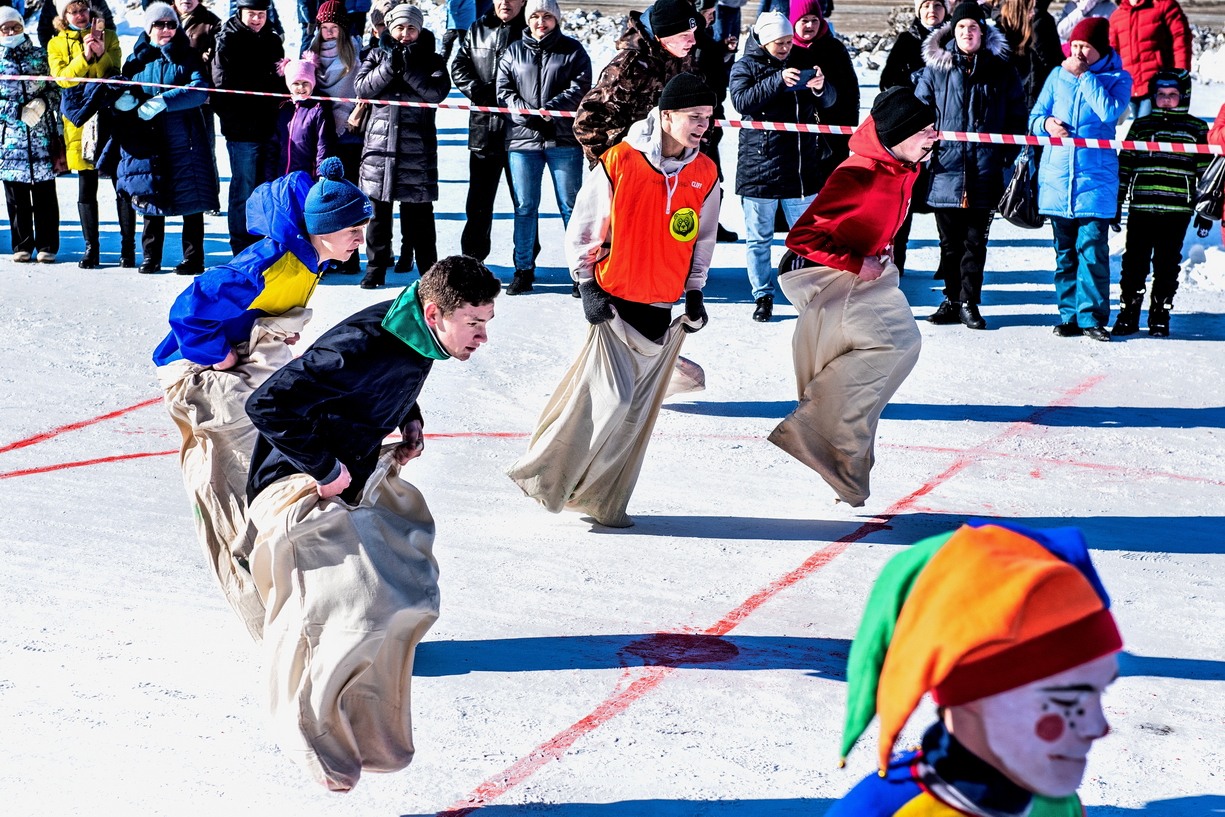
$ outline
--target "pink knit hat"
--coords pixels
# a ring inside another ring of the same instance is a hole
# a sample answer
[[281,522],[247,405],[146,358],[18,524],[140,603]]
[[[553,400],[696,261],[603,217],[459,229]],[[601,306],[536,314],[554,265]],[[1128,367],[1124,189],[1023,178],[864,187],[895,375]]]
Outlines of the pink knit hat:
[[[814,15],[822,19],[814,40],[819,38],[826,33],[828,25],[825,20],[822,7],[819,0],[792,0],[789,11],[789,20],[794,28],[802,16]],[[801,41],[797,35],[794,39],[794,44],[804,47],[810,45],[811,41]]]
[[301,58],[296,60],[284,59],[278,63],[278,72],[285,77],[287,87],[298,81],[306,81],[313,90],[316,84],[316,75],[318,64],[318,58],[312,51],[306,51]]

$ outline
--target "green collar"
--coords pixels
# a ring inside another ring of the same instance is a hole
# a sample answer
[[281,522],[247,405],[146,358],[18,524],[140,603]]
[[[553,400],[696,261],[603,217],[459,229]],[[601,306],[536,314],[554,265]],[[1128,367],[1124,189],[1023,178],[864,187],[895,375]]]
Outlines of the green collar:
[[422,306],[417,295],[419,280],[404,290],[393,303],[382,322],[381,326],[422,356],[435,360],[445,360],[451,356],[441,345],[425,320]]

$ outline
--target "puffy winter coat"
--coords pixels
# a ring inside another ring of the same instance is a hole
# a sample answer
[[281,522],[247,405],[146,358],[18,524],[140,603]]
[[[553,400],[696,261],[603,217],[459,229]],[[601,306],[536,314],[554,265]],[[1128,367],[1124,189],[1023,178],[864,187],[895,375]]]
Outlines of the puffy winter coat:
[[[41,4],[37,28],[38,39],[43,48],[49,48],[51,40],[61,31],[68,28],[59,16],[56,3],[44,0]],[[108,3],[100,2],[93,5],[95,9],[100,14],[104,21],[105,30],[115,30],[113,15]],[[23,17],[29,17],[23,10]]]
[[649,29],[649,8],[642,12],[629,11],[626,29],[617,42],[617,53],[602,72],[598,81],[583,99],[574,123],[574,132],[590,164],[594,165],[604,151],[621,141],[632,124],[643,119],[657,105],[665,84],[681,72],[700,74],[696,66],[696,56],[692,51],[684,58],[675,57],[665,50]]
[[[738,195],[766,199],[799,198],[817,193],[820,177],[821,137],[817,135],[740,128],[735,190]],[[794,90],[788,88],[783,81],[784,63],[763,48],[756,33],[750,31],[745,42],[743,56],[733,65],[729,89],[732,104],[743,119],[814,124],[820,121],[818,106],[826,109],[836,98],[836,90],[828,80],[820,94],[805,88]]]
[[140,119],[136,110],[118,114],[115,124],[121,147],[117,187],[132,197],[133,207],[141,214],[155,216],[187,215],[218,209],[218,180],[215,174],[206,125],[201,107],[208,99],[204,65],[181,29],[168,44],[160,48],[152,45],[146,33],[140,34],[123,71],[125,77],[136,81],[182,86],[174,89],[143,86],[133,92],[139,103],[160,95],[166,103],[166,110],[149,120]]
[[[1192,210],[1192,202],[1199,177],[1212,159],[1208,154],[1135,151],[1122,151],[1119,156],[1120,166],[1119,202],[1120,213],[1126,200],[1130,198],[1130,210],[1143,212],[1189,214]],[[1136,120],[1128,132],[1128,140],[1207,144],[1209,131],[1207,122],[1189,113],[1192,84],[1189,71],[1166,72],[1164,76],[1179,81],[1181,96],[1179,104],[1172,109],[1153,108],[1149,114]]]
[[[526,28],[526,22],[522,11],[509,22],[504,22],[490,10],[472,24],[452,63],[451,77],[456,87],[475,105],[497,106],[497,74],[500,61],[511,44],[521,39]],[[471,111],[469,118],[468,150],[482,155],[503,153],[506,149],[505,120],[502,114]]]
[[[284,79],[277,74],[277,63],[285,56],[282,40],[268,24],[257,33],[241,23],[237,17],[230,17],[223,25],[216,39],[216,50],[211,66],[213,84],[215,88],[281,93],[286,91]],[[213,94],[212,105],[220,119],[222,133],[228,141],[266,143],[271,141],[275,133],[279,100],[268,97],[245,96],[233,94]]]
[[191,46],[197,53],[206,66],[210,66],[216,49],[216,38],[222,26],[222,21],[201,2],[186,16],[180,18],[180,27],[187,37]]
[[[828,28],[826,23],[807,47],[795,44],[787,60],[787,67],[794,67],[802,70],[819,67],[826,78],[826,82],[836,90],[837,98],[833,105],[821,112],[821,119],[824,124],[855,126],[859,125],[860,107],[860,92],[858,78],[846,47]],[[822,176],[827,177],[849,154],[849,136],[829,135],[822,138],[826,154],[822,161]]]
[[1124,0],[1111,16],[1109,33],[1110,45],[1121,56],[1123,68],[1133,77],[1133,98],[1146,97],[1152,93],[1152,82],[1159,71],[1173,69],[1191,70],[1192,36],[1188,20],[1176,0],[1139,0],[1138,4],[1132,5],[1131,0]]
[[819,194],[789,232],[785,245],[792,251],[819,264],[858,274],[866,256],[879,255],[892,243],[895,234],[909,212],[911,192],[919,173],[919,166],[900,161],[881,144],[871,115],[850,137],[851,156],[832,173]]
[[[434,109],[373,105],[367,118],[359,177],[361,189],[371,198],[384,202],[432,202],[438,199],[438,150]],[[431,32],[423,30],[412,46],[402,46],[385,31],[377,47],[366,56],[354,81],[358,96],[362,98],[438,103],[445,99],[450,87],[443,58],[435,52],[435,39]]]
[[[60,78],[57,82],[61,88],[68,88],[78,85],[69,78],[103,78],[120,73],[122,56],[118,37],[112,29],[106,29],[104,33],[104,54],[93,62],[88,62],[84,55],[83,38],[89,32],[72,30],[60,17],[55,17],[55,23],[59,33],[52,39],[47,48],[50,75]],[[65,120],[64,129],[68,165],[73,171],[90,170],[94,167],[82,158],[81,137],[83,128],[75,126]]]
[[[916,98],[937,107],[937,130],[1024,134],[1026,127],[1026,112],[1023,88],[1015,70],[1007,61],[1007,45],[1004,34],[987,25],[982,47],[972,59],[961,53],[954,39],[952,26],[946,23],[924,42],[923,55],[926,64],[915,91]],[[1016,157],[1016,147],[941,140],[928,163],[931,179],[927,202],[933,208],[995,208],[1003,192],[1003,169]]]
[[319,280],[318,255],[308,239],[302,208],[313,182],[306,173],[296,172],[257,187],[246,203],[247,230],[266,237],[245,249],[227,263],[210,269],[196,278],[175,300],[169,313],[170,332],[154,353],[153,362],[159,366],[184,358],[203,366],[223,361],[233,347],[248,340],[254,321],[263,316],[282,314],[293,308],[306,306]]
[[1027,112],[1033,107],[1049,73],[1059,66],[1065,57],[1053,17],[1047,11],[1035,11],[1031,19],[1032,32],[1030,44],[1023,53],[1018,52],[1019,35],[1007,29],[999,17],[1001,7],[997,6],[993,13],[1000,31],[1006,38],[1009,52],[1007,59],[1016,70],[1021,80],[1025,96],[1025,107]]
[[[253,452],[247,492],[250,500],[279,479],[297,473],[306,473],[324,484],[339,475],[341,462],[349,471],[352,482],[339,498],[353,503],[374,470],[386,435],[423,419],[416,402],[435,360],[448,356],[435,344],[418,305],[414,340],[422,341],[425,354],[383,326],[390,308],[402,300],[372,304],[328,330],[300,356],[269,377],[247,400],[247,414],[260,433]],[[415,282],[409,291],[415,303]]]
[[922,44],[933,30],[926,28],[916,16],[908,29],[898,34],[880,75],[879,87],[883,91],[893,87],[906,87],[913,90],[916,84],[914,74],[923,69],[925,64],[922,55]]
[[[53,170],[52,142],[60,130],[60,90],[53,82],[0,80],[0,180],[28,184],[50,181],[55,178]],[[47,76],[49,71],[46,51],[32,42],[28,36],[12,48],[0,47],[0,74]],[[41,100],[46,109],[32,128],[21,121],[23,109],[34,100]]]
[[446,0],[447,20],[446,25],[448,30],[462,30],[467,31],[475,21],[476,15],[476,0]]
[[[580,42],[564,35],[556,28],[538,42],[528,31],[507,49],[500,62],[497,75],[497,104],[506,107],[534,108],[575,111],[592,84],[592,70],[590,58]],[[573,134],[573,119],[556,117],[546,120],[538,116],[513,113],[504,115],[507,121],[507,150],[539,150],[559,146],[573,147],[579,145]]]
[[297,170],[309,173],[312,179],[318,180],[318,166],[326,158],[334,153],[335,137],[328,103],[311,100],[298,101],[286,100],[280,106],[277,125],[278,165],[275,172],[278,176]]
[[[1046,118],[1053,116],[1065,123],[1072,137],[1114,139],[1116,122],[1130,101],[1132,84],[1130,75],[1124,70],[1119,55],[1112,50],[1078,78],[1062,67],[1050,74],[1030,115],[1030,133],[1048,135],[1045,129]],[[1118,157],[1113,150],[1084,149],[1060,146],[1044,148],[1039,171],[1039,209],[1042,214],[1067,218],[1115,218],[1119,177]]]

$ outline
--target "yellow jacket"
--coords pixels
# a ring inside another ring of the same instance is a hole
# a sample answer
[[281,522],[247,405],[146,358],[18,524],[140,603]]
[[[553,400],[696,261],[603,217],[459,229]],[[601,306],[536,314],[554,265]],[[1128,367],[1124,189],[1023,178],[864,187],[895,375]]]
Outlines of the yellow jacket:
[[[119,40],[114,30],[107,29],[104,33],[105,50],[102,56],[92,63],[85,60],[83,39],[87,32],[65,28],[58,17],[56,23],[61,30],[48,44],[48,59],[51,76],[70,78],[78,77],[101,78],[120,73],[122,56]],[[74,171],[92,170],[94,166],[83,159],[81,145],[82,129],[64,120],[64,136],[69,167]],[[79,84],[67,79],[58,79],[57,84],[64,89]]]

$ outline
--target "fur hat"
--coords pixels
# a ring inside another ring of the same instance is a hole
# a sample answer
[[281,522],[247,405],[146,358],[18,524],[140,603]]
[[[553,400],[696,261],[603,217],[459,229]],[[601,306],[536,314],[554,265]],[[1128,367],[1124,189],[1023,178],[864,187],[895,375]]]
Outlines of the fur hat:
[[1109,41],[1109,18],[1101,17],[1087,17],[1075,26],[1068,41],[1082,41],[1088,43],[1103,57],[1112,50]]
[[524,19],[530,19],[533,14],[537,12],[545,12],[552,15],[557,21],[560,27],[562,20],[561,11],[557,0],[526,0],[524,8]]
[[391,7],[385,14],[384,21],[388,29],[400,24],[404,24],[416,28],[420,31],[424,25],[423,13],[418,7],[408,2],[401,2]]
[[178,26],[179,20],[179,16],[173,7],[163,2],[153,2],[145,9],[143,17],[143,28],[146,33],[150,33],[154,23],[161,20],[173,20]]
[[1122,649],[1122,640],[1109,608],[1111,602],[1093,566],[1083,535],[1075,528],[1036,530],[1000,520],[973,520],[953,533],[928,538],[890,560],[876,581],[847,663],[848,709],[842,749],[843,758],[877,713],[880,717],[879,763],[885,770],[896,739],[922,696],[930,691],[937,706],[957,706],[1014,689],[1073,668]]
[[779,39],[792,36],[794,32],[791,22],[780,12],[774,11],[767,11],[758,16],[752,28],[762,46]]

